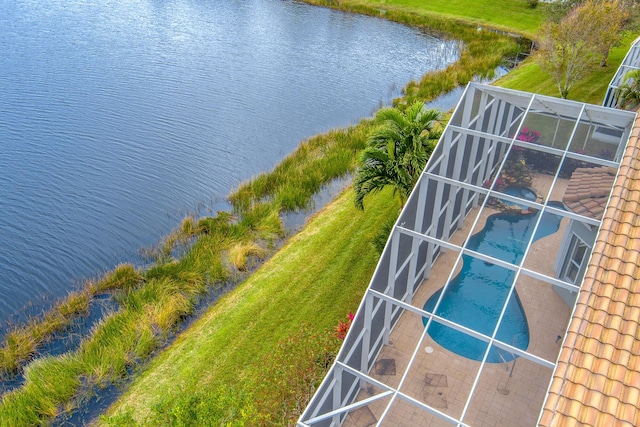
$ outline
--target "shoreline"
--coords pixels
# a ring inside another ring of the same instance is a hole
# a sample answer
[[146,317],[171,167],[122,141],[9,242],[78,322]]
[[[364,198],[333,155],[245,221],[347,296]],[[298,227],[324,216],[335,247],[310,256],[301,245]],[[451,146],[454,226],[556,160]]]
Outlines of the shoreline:
[[[220,248],[230,252],[240,243],[250,245],[239,248],[241,260],[237,266],[238,271],[246,270],[247,257],[263,258],[274,240],[283,233],[279,212],[300,209],[318,189],[318,181],[304,186],[306,193],[300,196],[285,194],[292,189],[286,188],[277,206],[259,202],[267,197],[278,199],[279,193],[259,188],[261,176],[268,181],[277,171],[278,167],[313,141],[323,139],[331,141],[332,131],[304,140],[294,152],[288,156],[271,172],[259,175],[230,195],[238,219],[236,223],[226,215],[222,218],[187,219],[158,246],[158,264],[142,272],[128,265],[119,267],[99,280],[88,284],[89,291],[83,290],[67,299],[75,304],[61,303],[56,307],[68,317],[56,321],[58,326],[64,328],[69,316],[83,315],[86,311],[91,297],[108,291],[126,306],[134,303],[144,291],[144,286],[159,280],[163,269],[176,280],[175,264],[180,263],[171,256],[175,248],[186,244],[195,238],[200,239],[221,232],[216,238]],[[148,341],[136,353],[135,359],[150,360],[157,350],[158,340],[171,331],[193,308],[193,300],[199,298],[211,281],[211,275],[207,279],[194,277],[177,277],[178,281],[187,282],[187,286],[181,289],[176,296],[162,296],[164,303],[172,306],[176,309],[169,313],[160,312],[148,325],[135,324],[143,327],[137,338]],[[503,56],[497,57],[488,61],[472,62],[467,70],[449,66],[445,71],[426,74],[419,84],[408,84],[405,96],[393,104],[400,105],[418,97],[423,98],[425,93],[438,94],[445,92],[452,83],[461,84],[470,76],[474,76],[481,66],[501,61]],[[354,168],[356,155],[361,147],[371,123],[366,119],[356,125],[335,131],[339,133],[359,132],[359,143],[347,150],[352,153],[348,159],[342,159],[339,170],[335,170],[319,180],[326,183],[332,177],[340,176]],[[119,368],[107,367],[111,373],[93,380],[97,387],[106,386],[130,370],[127,366],[140,366],[137,362],[131,365],[125,359],[118,363]],[[230,241],[229,237],[242,230],[265,244],[266,250],[252,245],[241,238],[237,241]],[[224,272],[222,259],[215,258],[214,263],[216,272],[223,281],[230,275]],[[420,90],[431,83],[440,81],[445,74],[454,76],[436,87],[428,87],[426,92]],[[102,328],[108,328],[108,320],[97,326],[94,335]],[[162,330],[157,338],[150,327],[154,325]],[[25,358],[33,357],[34,349],[27,349]],[[477,30],[468,28],[466,32],[467,38]],[[90,343],[84,342],[91,337],[86,337],[80,347],[89,347]],[[16,393],[3,394],[3,405],[8,397]],[[70,397],[77,395],[75,386],[71,389]],[[186,253],[185,258],[189,257],[195,249],[191,248]],[[500,36],[484,35],[489,39],[496,40]],[[507,51],[509,42],[503,42],[503,51]],[[473,57],[466,45],[464,53]],[[314,164],[308,168],[317,171],[318,166]],[[16,340],[30,341],[19,335]],[[484,68],[483,73],[492,72]],[[28,375],[33,373],[33,369],[29,369]],[[31,322],[32,327],[38,322]],[[457,22],[454,27],[462,25]],[[190,276],[187,271],[183,275]],[[475,42],[481,44],[484,40]]]

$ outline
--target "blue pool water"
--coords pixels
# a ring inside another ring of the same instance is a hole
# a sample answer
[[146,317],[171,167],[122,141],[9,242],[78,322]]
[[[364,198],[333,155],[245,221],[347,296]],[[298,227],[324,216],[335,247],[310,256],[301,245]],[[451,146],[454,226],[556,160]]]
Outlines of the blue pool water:
[[[508,187],[502,190],[503,193],[523,199],[529,201],[535,201],[537,196],[534,191],[526,187],[512,186],[513,187]],[[521,209],[526,209],[527,206],[520,204],[514,203],[504,199],[500,200],[508,206],[515,207]]]
[[[463,254],[463,267],[457,276],[452,280],[436,313],[442,317],[486,335],[492,335],[514,279],[515,272]],[[531,214],[510,213],[506,212],[495,214],[489,217],[483,230],[471,237],[468,248],[510,263],[518,265],[521,261],[539,215],[539,211]],[[433,321],[428,330],[429,335],[439,344],[451,351],[473,360],[482,360],[487,347],[487,343]],[[509,301],[503,320],[496,336],[498,340],[524,350],[529,346],[529,330],[524,310],[515,290],[512,297]],[[555,233],[559,228],[561,217],[553,214],[544,214],[533,241]],[[503,351],[501,356],[496,348],[492,348],[486,361],[490,363],[500,363],[503,359],[507,361],[514,359],[512,355]],[[444,287],[431,296],[423,308],[431,313]],[[561,208],[561,203],[549,205]]]

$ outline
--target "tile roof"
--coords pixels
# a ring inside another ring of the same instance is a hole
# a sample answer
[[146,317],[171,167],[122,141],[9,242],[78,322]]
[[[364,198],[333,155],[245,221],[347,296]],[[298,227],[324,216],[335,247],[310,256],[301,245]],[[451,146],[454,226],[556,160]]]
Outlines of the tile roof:
[[596,219],[601,219],[610,196],[616,173],[616,169],[602,165],[601,167],[577,168],[572,174],[566,189],[563,199],[564,204],[570,209],[576,213]]
[[583,283],[552,380],[540,420],[540,426],[572,426],[583,425],[640,426],[640,140],[640,118],[637,119],[624,156]]

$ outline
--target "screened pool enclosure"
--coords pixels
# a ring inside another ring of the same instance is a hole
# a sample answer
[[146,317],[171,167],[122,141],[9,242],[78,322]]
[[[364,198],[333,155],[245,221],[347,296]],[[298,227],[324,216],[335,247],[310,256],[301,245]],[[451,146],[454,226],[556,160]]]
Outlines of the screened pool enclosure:
[[538,419],[577,294],[633,122],[634,113],[471,83],[466,89],[429,162],[396,223],[338,357],[300,419],[299,426],[416,426],[457,426],[534,425]]
[[625,85],[625,76],[628,72],[640,69],[640,36],[632,44],[623,61],[617,70],[608,87],[603,103],[604,106],[615,108],[617,106],[618,102],[617,92],[620,86]]

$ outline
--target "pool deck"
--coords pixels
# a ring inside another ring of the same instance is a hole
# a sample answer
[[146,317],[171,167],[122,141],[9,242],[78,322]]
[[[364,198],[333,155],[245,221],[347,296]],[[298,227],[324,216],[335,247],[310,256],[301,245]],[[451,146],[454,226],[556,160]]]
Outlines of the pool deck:
[[[391,334],[389,345],[384,346],[370,374],[374,378],[452,417],[458,418],[464,413],[463,423],[470,426],[498,426],[535,425],[541,409],[553,371],[523,358],[508,363],[486,364],[480,373],[481,363],[462,357],[443,348],[426,334],[421,317],[405,310]],[[530,344],[526,351],[555,364],[561,344],[557,338],[564,335],[572,309],[553,290],[549,284],[521,275],[515,287],[524,309],[530,330]],[[568,220],[563,218],[558,232],[537,241],[532,245],[524,266],[555,278],[553,266]],[[381,426],[452,425],[437,416],[396,398]],[[429,297],[447,282],[458,253],[450,250],[440,256],[431,272],[429,279],[424,281],[415,296],[412,305],[422,308]],[[375,425],[382,415],[389,399],[375,402],[350,413],[343,426],[362,426]],[[468,235],[478,211],[469,216],[462,229],[453,236],[452,243],[460,244]],[[551,186],[552,176],[536,175],[533,185],[537,192],[546,194]],[[568,180],[558,180],[549,200],[561,200]],[[486,207],[474,232],[482,228],[488,216],[497,211]],[[363,389],[357,400],[372,396],[375,391],[371,387]],[[478,374],[480,377],[473,398],[468,401],[472,386]],[[417,356],[412,366],[408,366],[414,352]],[[427,347],[434,350],[430,353],[426,352]]]

